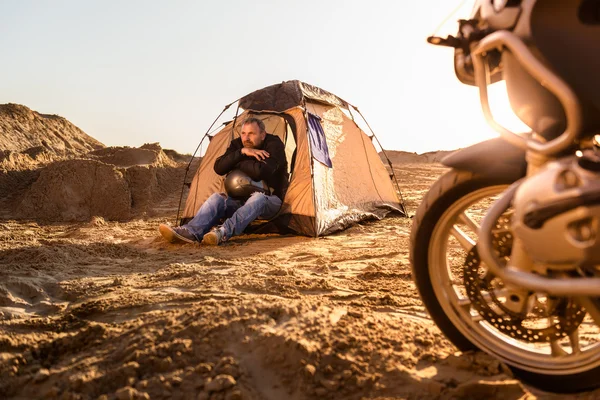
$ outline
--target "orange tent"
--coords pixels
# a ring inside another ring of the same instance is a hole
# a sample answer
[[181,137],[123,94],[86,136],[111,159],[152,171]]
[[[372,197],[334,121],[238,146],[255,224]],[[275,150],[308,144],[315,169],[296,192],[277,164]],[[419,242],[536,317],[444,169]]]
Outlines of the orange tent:
[[297,233],[310,236],[324,235],[343,229],[356,222],[371,218],[382,218],[390,212],[406,213],[400,192],[392,170],[390,174],[382,162],[373,143],[374,135],[369,136],[355,123],[351,108],[358,112],[355,107],[333,94],[311,85],[295,80],[267,87],[251,93],[239,100],[239,109],[243,111],[210,138],[210,143],[191,184],[181,221],[183,223],[192,218],[206,199],[215,192],[224,192],[223,177],[216,174],[212,168],[216,159],[223,154],[232,139],[239,137],[242,121],[250,115],[261,119],[265,124],[267,132],[279,136],[285,145],[290,176],[290,182],[280,212],[271,222],[280,231],[292,230]]

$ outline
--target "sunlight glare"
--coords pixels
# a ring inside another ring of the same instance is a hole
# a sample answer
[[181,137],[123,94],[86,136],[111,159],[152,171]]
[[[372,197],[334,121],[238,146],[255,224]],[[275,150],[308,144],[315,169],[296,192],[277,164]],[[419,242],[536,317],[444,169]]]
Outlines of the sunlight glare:
[[[531,130],[514,112],[511,107],[504,80],[488,86],[488,92],[491,110],[496,122],[515,133],[523,133],[531,131]],[[493,128],[489,127],[494,131]]]

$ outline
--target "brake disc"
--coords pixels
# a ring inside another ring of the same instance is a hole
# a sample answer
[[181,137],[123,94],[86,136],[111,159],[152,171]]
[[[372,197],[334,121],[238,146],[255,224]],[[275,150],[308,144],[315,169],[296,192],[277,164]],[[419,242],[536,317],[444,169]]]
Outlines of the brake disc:
[[[586,314],[585,310],[571,299],[567,298],[553,298],[542,304],[534,293],[529,293],[529,308],[521,312],[516,312],[507,308],[497,296],[497,292],[504,288],[501,280],[492,274],[487,268],[483,268],[476,247],[473,247],[466,258],[464,265],[464,284],[472,306],[484,319],[502,333],[519,340],[527,342],[547,342],[565,337],[575,331],[583,320]],[[510,216],[503,215],[497,222],[493,234],[493,245],[497,255],[501,259],[507,259],[510,255],[512,244],[512,235],[509,228],[510,224]]]

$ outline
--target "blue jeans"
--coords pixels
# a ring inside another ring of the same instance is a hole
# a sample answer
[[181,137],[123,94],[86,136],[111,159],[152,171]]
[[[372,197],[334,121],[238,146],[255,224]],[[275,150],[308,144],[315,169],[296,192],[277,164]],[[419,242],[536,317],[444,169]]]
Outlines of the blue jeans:
[[221,193],[216,193],[210,196],[202,205],[193,219],[183,226],[195,236],[198,241],[202,241],[204,235],[213,227],[219,223],[222,218],[227,218],[222,226],[225,232],[225,239],[241,234],[250,223],[259,217],[263,219],[269,219],[275,216],[281,207],[281,199],[276,196],[269,196],[255,191],[247,201],[233,199]]

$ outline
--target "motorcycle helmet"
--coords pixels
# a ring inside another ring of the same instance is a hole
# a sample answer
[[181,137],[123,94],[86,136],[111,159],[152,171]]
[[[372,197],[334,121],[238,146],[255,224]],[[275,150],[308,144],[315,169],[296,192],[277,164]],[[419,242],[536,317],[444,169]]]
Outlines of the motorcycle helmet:
[[238,169],[234,169],[226,177],[224,182],[225,190],[229,197],[245,200],[249,198],[253,193],[258,192],[270,195],[270,190],[265,181],[254,181],[245,173]]

